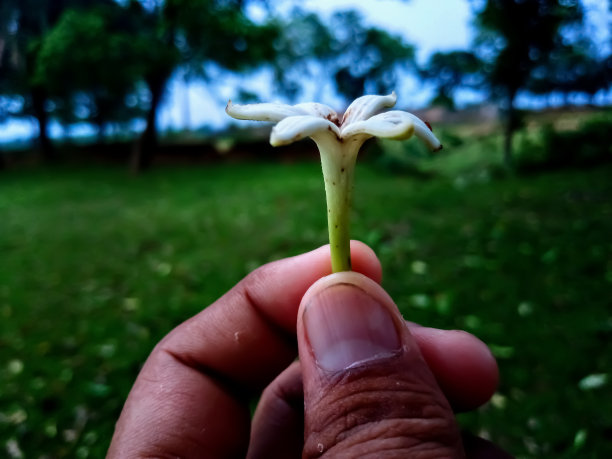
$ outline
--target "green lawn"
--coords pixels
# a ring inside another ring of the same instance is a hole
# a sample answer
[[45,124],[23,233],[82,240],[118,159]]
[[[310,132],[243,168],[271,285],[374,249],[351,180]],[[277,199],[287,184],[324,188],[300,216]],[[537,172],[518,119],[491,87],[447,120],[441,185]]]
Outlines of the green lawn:
[[[157,341],[174,326],[213,301],[248,272],[265,262],[312,249],[326,243],[325,205],[320,167],[316,163],[220,165],[159,169],[133,179],[117,168],[9,170],[0,174],[0,456],[19,447],[25,457],[103,457],[121,406],[142,362]],[[496,441],[520,457],[612,457],[612,398],[609,393],[612,363],[612,167],[492,180],[485,174],[421,179],[385,174],[368,163],[358,166],[353,236],[370,244],[380,256],[385,270],[384,286],[396,300],[406,318],[432,326],[468,329],[487,342],[499,359],[503,381],[492,403],[460,419],[467,427]],[[447,170],[458,170],[449,157]]]

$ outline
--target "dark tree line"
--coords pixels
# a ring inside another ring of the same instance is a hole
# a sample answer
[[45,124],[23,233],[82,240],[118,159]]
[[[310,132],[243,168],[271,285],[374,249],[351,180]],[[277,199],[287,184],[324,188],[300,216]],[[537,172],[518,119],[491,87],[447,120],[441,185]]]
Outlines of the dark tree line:
[[437,88],[436,100],[452,107],[454,91],[460,87],[484,89],[500,104],[504,118],[504,162],[508,167],[512,167],[512,138],[521,121],[516,105],[517,95],[522,91],[537,95],[556,93],[564,94],[579,93],[592,97],[601,89],[609,89],[612,81],[612,60],[609,56],[600,56],[591,40],[585,26],[585,13],[582,3],[576,0],[491,0],[481,1],[471,0],[475,14],[475,23],[478,32],[471,50],[460,50],[447,53],[437,53],[432,56],[424,76],[434,82]]
[[[331,75],[340,93],[349,98],[367,91],[388,90],[395,82],[398,68],[413,63],[413,48],[399,38],[379,29],[366,26],[359,14],[348,12],[335,15],[331,24],[324,24],[319,17],[296,10],[288,23],[271,14],[265,22],[254,22],[244,12],[249,3],[245,0],[64,0],[51,2],[46,0],[3,0],[0,6],[0,95],[23,101],[4,110],[4,116],[34,116],[38,125],[38,142],[43,158],[51,163],[56,158],[48,133],[50,117],[67,126],[81,120],[97,126],[101,140],[107,126],[128,123],[135,119],[145,119],[145,129],[134,144],[130,167],[135,171],[149,167],[157,145],[157,114],[168,82],[177,69],[207,82],[206,67],[211,64],[230,72],[244,72],[263,67],[272,70],[279,90],[290,96],[299,95],[301,78],[314,72],[315,63],[321,64],[327,75]],[[370,59],[359,66],[353,65],[365,48]],[[250,0],[268,8],[273,6],[264,0]]]
[[65,124],[83,119],[97,125],[102,135],[106,124],[127,122],[137,117],[145,118],[146,127],[135,145],[131,163],[134,170],[146,169],[157,144],[157,113],[167,84],[178,65],[202,66],[211,61],[225,68],[240,70],[257,65],[269,58],[272,51],[272,40],[279,31],[274,25],[255,25],[244,14],[242,0],[175,0],[139,2],[135,0],[119,3],[109,0],[68,0],[51,2],[42,0],[11,0],[3,4],[1,61],[3,72],[0,78],[1,94],[22,97],[24,101],[19,114],[32,115],[38,120],[40,150],[47,161],[54,160],[53,148],[48,136],[48,122],[50,114]]
[[[150,166],[158,142],[157,115],[168,83],[177,70],[210,83],[206,70],[212,64],[227,72],[247,72],[265,67],[273,75],[278,91],[297,99],[306,77],[332,85],[347,101],[365,93],[385,92],[395,87],[402,75],[411,72],[437,87],[434,102],[453,108],[456,89],[466,87],[487,91],[499,102],[505,116],[505,161],[511,165],[512,136],[520,121],[516,107],[516,97],[522,90],[537,94],[580,92],[591,96],[610,85],[611,57],[599,55],[584,32],[584,11],[581,3],[574,0],[500,0],[472,1],[478,34],[471,49],[434,54],[422,69],[416,65],[413,45],[381,29],[367,26],[356,11],[337,12],[329,21],[296,8],[288,20],[274,15],[274,0],[1,0],[0,5],[0,123],[3,116],[29,116],[37,119],[39,148],[45,161],[55,161],[55,153],[47,129],[51,118],[66,126],[82,120],[96,126],[101,140],[109,126],[126,125],[136,119],[145,120],[145,129],[134,143],[130,163],[135,172]],[[253,21],[244,11],[254,3],[270,12],[264,21]]]

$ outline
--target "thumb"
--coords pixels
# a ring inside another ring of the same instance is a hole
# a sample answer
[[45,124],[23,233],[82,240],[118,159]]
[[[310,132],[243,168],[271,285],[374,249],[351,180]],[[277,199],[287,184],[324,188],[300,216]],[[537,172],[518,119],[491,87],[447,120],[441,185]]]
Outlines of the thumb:
[[393,301],[378,284],[362,275],[354,272],[344,272],[331,275],[316,282],[303,297],[298,316],[298,344],[304,384],[305,430],[304,458],[325,457],[434,457],[457,458],[464,457],[459,431],[451,409]]

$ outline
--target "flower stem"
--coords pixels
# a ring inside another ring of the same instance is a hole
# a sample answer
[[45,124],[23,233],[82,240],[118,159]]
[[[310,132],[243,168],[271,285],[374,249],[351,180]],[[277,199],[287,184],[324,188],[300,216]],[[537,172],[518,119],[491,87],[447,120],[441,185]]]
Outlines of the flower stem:
[[357,155],[345,148],[340,148],[335,151],[321,151],[321,156],[327,203],[328,226],[332,267],[332,272],[351,271],[350,247],[350,237],[349,232],[354,170]]

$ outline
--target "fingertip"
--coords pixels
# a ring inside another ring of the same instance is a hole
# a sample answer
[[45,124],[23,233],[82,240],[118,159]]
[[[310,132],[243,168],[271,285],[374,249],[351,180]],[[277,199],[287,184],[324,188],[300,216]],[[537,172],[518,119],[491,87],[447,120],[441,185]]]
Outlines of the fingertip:
[[410,327],[425,359],[432,370],[441,388],[451,404],[456,411],[464,411],[476,408],[489,400],[497,388],[499,380],[499,370],[496,360],[485,343],[470,333],[459,330],[442,330],[425,327]]
[[[289,332],[294,333],[295,329],[297,309],[304,294],[310,286],[320,279],[332,273],[331,260],[329,245],[325,245],[309,252],[272,262],[262,266],[252,272],[240,283],[254,303],[262,306],[263,313],[273,321]],[[354,271],[362,274],[380,284],[382,277],[382,271],[381,264],[373,250],[364,243],[357,241],[351,241],[351,253]]]
[[295,361],[276,378],[263,392],[253,416],[250,441],[247,459],[300,457],[303,447],[304,417],[304,403],[302,377],[299,361]]
[[[375,299],[393,314],[397,319],[398,323],[403,323],[402,317],[393,300],[379,283],[376,277],[381,274],[381,271],[376,269],[376,264],[380,267],[380,263],[370,265],[360,265],[359,267],[369,272],[367,273],[356,270],[343,272],[333,273],[323,277],[314,282],[305,293],[302,298],[298,315],[299,318],[304,312],[306,305],[310,303],[312,298],[329,289],[334,286],[347,285],[362,291]],[[368,250],[363,254],[368,256],[367,251],[372,251],[364,244],[362,246]],[[373,261],[370,258],[369,262]],[[375,258],[376,262],[379,261]]]
[[[449,451],[457,451],[459,437],[451,407],[438,385],[418,346],[393,301],[377,282],[358,272],[341,272],[324,277],[313,284],[303,297],[298,314],[298,343],[304,389],[305,425],[304,457],[319,457],[324,450],[335,457],[378,457],[382,445],[394,444],[394,455],[412,457],[413,442],[394,443],[397,438],[412,439],[416,437],[433,450],[436,457],[455,457]],[[436,424],[442,428],[434,428],[422,427]]]
[[[367,360],[366,353],[376,354],[384,349],[388,350],[390,354],[397,352],[401,347],[400,331],[406,328],[396,306],[380,285],[370,278],[358,272],[338,272],[325,277],[314,283],[303,297],[298,315],[298,341],[302,344],[301,349],[311,348],[318,365],[332,371],[339,371],[347,368],[359,360]],[[326,361],[334,360],[335,364],[325,365]],[[358,359],[355,355],[362,355],[363,359]]]
[[353,240],[351,242],[351,251],[353,270],[365,275],[376,282],[380,284],[382,280],[382,266],[377,256],[372,248],[360,241]]

